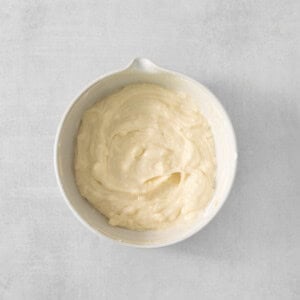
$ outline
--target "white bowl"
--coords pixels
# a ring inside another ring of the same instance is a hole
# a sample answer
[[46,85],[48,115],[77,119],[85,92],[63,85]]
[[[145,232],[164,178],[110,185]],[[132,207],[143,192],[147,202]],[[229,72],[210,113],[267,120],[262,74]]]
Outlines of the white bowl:
[[[55,143],[54,158],[56,177],[62,193],[72,211],[83,224],[96,233],[127,245],[142,247],[159,247],[169,245],[184,240],[202,229],[217,213],[226,199],[233,183],[236,170],[237,152],[235,135],[229,118],[219,101],[206,87],[184,75],[160,68],[147,59],[137,58],[124,70],[102,77],[90,86],[78,97],[72,102],[63,117],[58,129]],[[165,230],[137,232],[109,225],[105,217],[89,204],[79,193],[75,181],[73,167],[74,145],[78,129],[83,112],[102,98],[131,83],[151,83],[160,85],[172,90],[184,92],[194,98],[199,104],[199,108],[210,124],[214,135],[217,161],[216,189],[212,201],[203,216],[188,226],[182,227],[176,227]]]

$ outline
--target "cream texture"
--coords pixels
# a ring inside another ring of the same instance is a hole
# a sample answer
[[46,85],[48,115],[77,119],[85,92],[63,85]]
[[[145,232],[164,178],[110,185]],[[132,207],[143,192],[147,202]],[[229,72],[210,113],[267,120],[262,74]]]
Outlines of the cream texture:
[[74,165],[77,185],[82,196],[86,198],[92,205],[108,218],[110,224],[135,230],[146,230],[167,228],[172,225],[186,223],[193,220],[203,212],[213,195],[215,181],[216,165],[214,142],[211,130],[207,121],[202,115],[196,105],[185,95],[168,90],[157,85],[147,84],[136,84],[127,86],[120,91],[105,98],[98,102],[84,113],[77,137],[76,152]]

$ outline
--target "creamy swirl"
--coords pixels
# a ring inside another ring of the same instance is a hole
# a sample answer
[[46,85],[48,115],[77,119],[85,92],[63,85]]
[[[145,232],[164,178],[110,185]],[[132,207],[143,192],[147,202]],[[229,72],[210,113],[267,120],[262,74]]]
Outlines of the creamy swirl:
[[82,196],[86,198],[92,205],[108,218],[110,224],[135,230],[162,229],[174,224],[184,223],[194,219],[207,206],[213,195],[216,170],[214,140],[207,120],[203,117],[198,108],[189,97],[152,84],[137,84],[127,86],[120,91],[105,98],[98,102],[84,113],[77,137],[76,153],[74,165],[77,185]]

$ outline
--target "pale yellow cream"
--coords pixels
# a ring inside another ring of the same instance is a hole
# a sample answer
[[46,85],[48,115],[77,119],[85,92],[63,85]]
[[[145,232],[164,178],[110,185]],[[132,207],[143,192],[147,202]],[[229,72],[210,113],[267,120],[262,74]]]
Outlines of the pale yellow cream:
[[216,170],[214,140],[208,123],[199,110],[188,97],[168,90],[157,85],[145,84],[137,84],[128,86],[116,93],[99,101],[84,113],[78,135],[75,159],[75,171],[77,184],[80,192],[92,205],[108,218],[110,224],[136,230],[162,229],[171,225],[189,222],[199,215],[211,200],[213,194]]

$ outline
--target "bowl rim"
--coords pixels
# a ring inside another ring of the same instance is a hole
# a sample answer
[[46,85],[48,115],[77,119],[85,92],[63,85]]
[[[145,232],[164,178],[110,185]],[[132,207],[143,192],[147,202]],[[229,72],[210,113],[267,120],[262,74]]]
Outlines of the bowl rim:
[[[100,76],[86,85],[73,99],[64,111],[59,123],[56,131],[53,151],[54,157],[54,170],[57,183],[60,191],[67,205],[78,220],[87,228],[99,237],[103,237],[108,240],[119,244],[136,248],[157,248],[169,246],[183,241],[197,233],[209,224],[215,217],[221,209],[228,198],[232,189],[236,176],[237,170],[238,152],[236,135],[230,117],[222,104],[212,91],[201,83],[194,79],[184,74],[171,70],[166,69],[156,65],[146,58],[135,58],[127,67],[108,72]],[[156,71],[165,72],[192,82],[200,87],[214,99],[215,103],[228,121],[228,127],[232,137],[232,141],[235,152],[235,158],[231,177],[227,189],[222,198],[218,206],[201,225],[191,230],[185,235],[177,239],[176,238],[170,241],[153,244],[149,243],[141,244],[114,238],[103,231],[95,228],[84,219],[73,206],[71,202],[68,198],[65,192],[59,170],[58,151],[61,134],[66,119],[73,107],[86,92],[92,88],[102,80],[109,76],[116,75],[121,72],[128,71],[131,69],[138,69],[146,63],[155,67]]]

